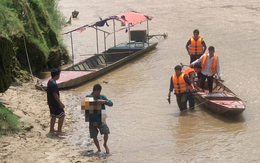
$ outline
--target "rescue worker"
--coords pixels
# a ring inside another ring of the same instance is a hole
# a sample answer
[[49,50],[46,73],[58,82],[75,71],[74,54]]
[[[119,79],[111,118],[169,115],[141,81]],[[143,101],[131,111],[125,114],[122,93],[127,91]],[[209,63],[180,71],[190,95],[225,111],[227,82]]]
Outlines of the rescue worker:
[[[201,65],[198,63],[197,62],[194,66],[194,68],[192,68],[190,67],[185,70],[184,73],[185,74],[187,75],[193,84],[193,85],[197,90],[201,91],[203,90],[199,88],[195,82],[195,77],[197,76],[197,72],[198,74],[201,70]],[[189,109],[192,110],[194,109],[195,104],[195,100],[192,93],[192,87],[190,86],[188,86],[188,90],[187,99],[189,102]]]
[[187,75],[185,75],[182,71],[181,73],[182,67],[180,65],[176,65],[174,69],[175,69],[175,73],[173,75],[170,80],[170,87],[168,95],[169,99],[171,95],[171,93],[173,90],[174,89],[178,106],[181,112],[186,111],[187,109],[187,86],[191,86],[194,90],[194,87]]
[[209,93],[212,93],[213,80],[213,76],[217,73],[219,80],[221,80],[221,76],[219,63],[219,59],[218,55],[215,54],[215,48],[212,46],[211,45],[208,49],[209,52],[205,54],[195,61],[191,63],[190,67],[191,67],[197,63],[198,63],[202,62],[201,77],[201,82],[200,80],[201,85],[200,85],[204,92],[204,88],[206,77],[208,82]]
[[188,53],[190,56],[190,63],[191,63],[197,59],[199,59],[205,52],[207,48],[207,47],[202,37],[200,36],[199,35],[199,31],[200,30],[196,29],[193,31],[193,35],[195,35],[189,39],[186,45],[186,50],[187,48]]

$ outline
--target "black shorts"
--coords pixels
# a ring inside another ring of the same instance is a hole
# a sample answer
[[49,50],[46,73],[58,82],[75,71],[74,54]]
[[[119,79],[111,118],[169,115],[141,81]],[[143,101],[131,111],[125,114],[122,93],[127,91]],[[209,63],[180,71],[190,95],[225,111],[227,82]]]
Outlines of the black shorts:
[[106,134],[110,134],[109,128],[108,128],[107,124],[102,123],[101,125],[95,126],[89,126],[90,137],[93,138],[97,137],[98,133],[98,128],[99,130],[101,134],[101,135]]
[[50,111],[50,116],[52,117],[61,118],[65,116],[65,112],[63,108],[59,107],[50,107],[49,105]]

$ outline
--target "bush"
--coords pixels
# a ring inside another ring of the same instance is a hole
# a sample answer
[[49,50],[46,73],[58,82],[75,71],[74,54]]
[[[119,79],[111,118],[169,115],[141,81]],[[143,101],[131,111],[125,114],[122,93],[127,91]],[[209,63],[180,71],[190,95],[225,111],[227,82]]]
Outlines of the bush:
[[3,135],[8,133],[12,133],[18,131],[19,131],[19,117],[17,115],[13,114],[13,112],[8,109],[0,103],[0,135]]

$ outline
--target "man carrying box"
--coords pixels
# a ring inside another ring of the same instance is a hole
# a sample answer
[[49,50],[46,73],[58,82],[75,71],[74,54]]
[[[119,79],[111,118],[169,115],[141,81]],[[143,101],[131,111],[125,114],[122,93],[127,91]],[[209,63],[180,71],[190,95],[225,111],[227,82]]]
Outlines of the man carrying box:
[[[94,139],[93,140],[98,150],[97,152],[100,153],[101,151],[97,137],[98,133],[98,129],[100,132],[102,136],[104,133],[104,142],[103,146],[105,147],[107,155],[109,153],[109,149],[107,145],[108,135],[110,132],[108,127],[104,120],[104,117],[102,117],[105,112],[105,105],[112,106],[113,106],[113,102],[112,101],[107,99],[105,95],[100,94],[102,88],[100,84],[95,84],[93,88],[93,92],[89,95],[85,96],[87,97],[85,98],[89,100],[89,104],[88,109],[86,105],[85,111],[86,121],[89,121],[89,125],[90,137]],[[93,98],[93,102],[90,101],[92,101],[91,99]]]

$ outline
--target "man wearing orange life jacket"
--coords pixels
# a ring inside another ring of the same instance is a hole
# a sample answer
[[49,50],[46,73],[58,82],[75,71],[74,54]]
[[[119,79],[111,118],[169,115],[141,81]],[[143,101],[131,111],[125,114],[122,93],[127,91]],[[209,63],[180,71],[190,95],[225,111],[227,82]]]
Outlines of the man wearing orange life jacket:
[[191,63],[197,59],[199,59],[205,52],[207,48],[207,47],[202,37],[199,36],[199,30],[197,29],[196,28],[193,32],[193,34],[194,36],[190,38],[186,45],[186,50],[187,48],[188,53],[190,56],[190,63]]
[[211,45],[208,49],[209,52],[205,54],[195,61],[191,63],[190,67],[197,63],[202,62],[201,79],[201,87],[204,91],[204,87],[206,78],[207,78],[209,91],[210,93],[212,92],[213,80],[213,76],[217,73],[218,76],[221,81],[221,76],[219,62],[219,57],[213,52],[215,52],[215,48],[212,46]]
[[[194,80],[195,80],[196,74],[200,72],[201,70],[201,65],[198,63],[197,62],[194,66],[194,68],[190,68],[190,67],[185,70],[184,72],[189,78],[193,84],[194,86],[197,90],[201,90],[196,84]],[[189,106],[190,110],[193,110],[195,105],[195,100],[192,93],[191,94],[192,88],[193,87],[189,86],[188,87],[189,92],[188,90],[187,100],[189,101]]]
[[187,75],[181,72],[182,68],[182,67],[178,65],[176,66],[175,67],[175,72],[171,78],[170,83],[170,87],[168,95],[169,99],[171,95],[171,93],[173,90],[174,89],[178,106],[181,112],[187,110],[187,92],[188,88],[187,87],[191,85],[192,88],[194,88],[193,85]]

